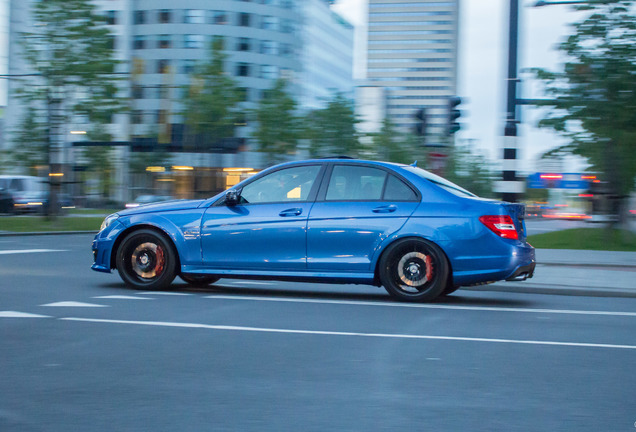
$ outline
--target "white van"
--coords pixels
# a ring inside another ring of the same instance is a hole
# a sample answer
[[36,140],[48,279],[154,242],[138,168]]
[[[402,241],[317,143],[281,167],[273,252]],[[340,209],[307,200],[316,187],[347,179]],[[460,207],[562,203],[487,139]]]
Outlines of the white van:
[[0,189],[4,189],[10,192],[14,199],[15,200],[25,195],[31,194],[45,190],[45,180],[42,178],[33,176],[17,175],[0,175]]

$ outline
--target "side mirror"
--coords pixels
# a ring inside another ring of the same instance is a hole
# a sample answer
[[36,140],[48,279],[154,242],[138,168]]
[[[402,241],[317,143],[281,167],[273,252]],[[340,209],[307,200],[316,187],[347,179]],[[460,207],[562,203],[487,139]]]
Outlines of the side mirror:
[[240,190],[228,190],[225,194],[225,204],[228,206],[235,206],[239,204],[240,202]]

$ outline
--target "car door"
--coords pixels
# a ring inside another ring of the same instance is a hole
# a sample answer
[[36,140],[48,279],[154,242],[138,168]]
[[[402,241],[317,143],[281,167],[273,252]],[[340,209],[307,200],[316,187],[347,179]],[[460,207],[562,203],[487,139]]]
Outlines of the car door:
[[371,270],[371,259],[383,240],[399,230],[421,202],[417,190],[391,171],[378,166],[346,164],[334,164],[327,172],[323,186],[309,216],[307,239],[308,269],[314,271],[354,271],[363,272]]
[[266,174],[245,185],[241,191],[239,205],[228,206],[222,200],[206,210],[202,219],[201,235],[202,259],[205,266],[226,269],[275,270],[279,271],[288,270],[293,271],[306,269],[306,237],[307,219],[316,196],[323,168],[323,164],[311,164],[283,168]]

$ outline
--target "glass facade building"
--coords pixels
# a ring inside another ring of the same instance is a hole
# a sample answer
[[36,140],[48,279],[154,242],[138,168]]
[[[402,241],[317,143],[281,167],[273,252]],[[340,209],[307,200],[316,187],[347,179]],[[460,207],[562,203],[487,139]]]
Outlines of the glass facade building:
[[399,128],[405,131],[412,130],[416,121],[414,117],[415,112],[422,108],[426,109],[428,124],[428,132],[433,135],[442,135],[445,131],[448,102],[448,98],[456,93],[459,0],[369,0],[367,54],[367,76],[369,85],[386,88],[386,112],[389,119]]

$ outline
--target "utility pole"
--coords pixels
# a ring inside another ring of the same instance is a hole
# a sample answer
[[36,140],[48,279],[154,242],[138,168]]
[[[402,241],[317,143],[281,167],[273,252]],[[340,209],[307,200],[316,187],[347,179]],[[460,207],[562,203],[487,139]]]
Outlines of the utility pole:
[[523,193],[524,183],[517,178],[518,160],[518,152],[519,146],[517,134],[517,88],[519,80],[517,72],[518,70],[518,33],[519,11],[519,0],[510,0],[509,23],[509,42],[507,84],[507,92],[506,121],[504,131],[503,153],[502,180],[497,187],[497,192],[501,193],[502,200],[512,202],[517,202],[521,193]]

